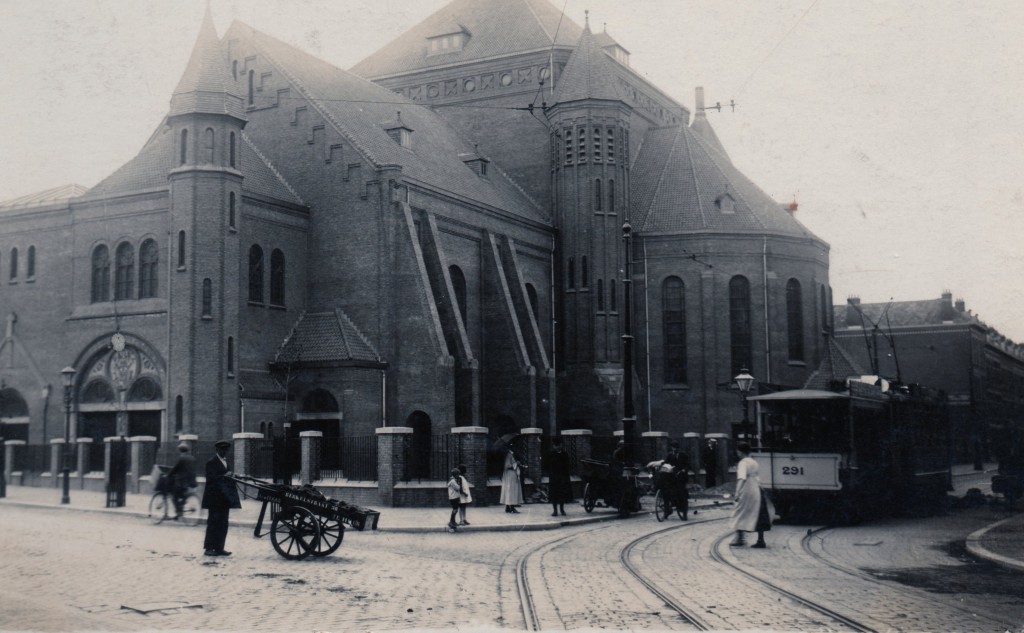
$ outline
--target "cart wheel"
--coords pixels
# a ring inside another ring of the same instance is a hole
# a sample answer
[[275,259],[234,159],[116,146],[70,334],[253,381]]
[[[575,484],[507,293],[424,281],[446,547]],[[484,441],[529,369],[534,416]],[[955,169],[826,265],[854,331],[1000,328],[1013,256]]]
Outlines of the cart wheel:
[[148,516],[154,524],[159,524],[168,517],[167,509],[168,499],[165,494],[158,492],[151,497],[148,512]]
[[182,513],[180,521],[186,525],[190,526],[194,526],[199,523],[201,511],[201,505],[198,496],[192,493],[190,493],[185,496],[182,506]]
[[343,524],[333,519],[329,519],[324,517],[319,517],[320,538],[315,549],[312,553],[316,556],[326,556],[337,550],[340,546],[344,537],[345,528]]
[[668,504],[667,496],[663,490],[658,490],[655,495],[654,504],[654,510],[655,516],[658,522],[662,522],[667,519],[671,510]]
[[591,513],[595,507],[597,501],[596,494],[591,483],[587,483],[585,487],[583,497],[583,507],[587,513]]
[[291,560],[297,560],[305,558],[315,551],[320,541],[320,530],[318,518],[310,511],[301,507],[290,507],[282,510],[274,520],[271,531],[271,538],[273,546],[280,555]]

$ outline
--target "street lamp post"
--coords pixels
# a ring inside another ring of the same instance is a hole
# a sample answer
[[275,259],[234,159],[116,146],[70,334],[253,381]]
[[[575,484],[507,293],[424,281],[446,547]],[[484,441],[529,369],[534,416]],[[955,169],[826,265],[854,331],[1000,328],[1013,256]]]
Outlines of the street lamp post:
[[734,379],[740,392],[740,397],[743,404],[743,417],[741,427],[745,433],[749,433],[749,426],[747,394],[750,390],[755,380],[753,376],[749,374],[747,368],[742,368],[740,372]]
[[632,270],[631,259],[631,239],[632,227],[628,220],[622,225],[622,233],[625,249],[625,263],[623,285],[624,328],[622,337],[623,341],[623,388],[624,398],[623,419],[624,463],[633,464],[633,438],[636,420],[634,408],[632,388],[632,345],[633,341],[631,321]]
[[65,428],[63,454],[63,466],[62,470],[63,480],[63,492],[61,504],[70,504],[69,489],[69,484],[71,453],[70,451],[71,439],[71,412],[72,388],[74,377],[76,372],[75,368],[69,366],[64,368],[61,372],[64,389],[65,421]]

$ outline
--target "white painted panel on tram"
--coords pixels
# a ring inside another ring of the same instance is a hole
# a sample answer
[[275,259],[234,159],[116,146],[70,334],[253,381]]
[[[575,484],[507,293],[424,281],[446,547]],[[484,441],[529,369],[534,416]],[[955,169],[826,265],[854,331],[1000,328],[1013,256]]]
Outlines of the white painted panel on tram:
[[837,490],[842,488],[839,478],[840,455],[836,454],[766,453],[756,453],[751,455],[759,464],[762,486],[780,489]]

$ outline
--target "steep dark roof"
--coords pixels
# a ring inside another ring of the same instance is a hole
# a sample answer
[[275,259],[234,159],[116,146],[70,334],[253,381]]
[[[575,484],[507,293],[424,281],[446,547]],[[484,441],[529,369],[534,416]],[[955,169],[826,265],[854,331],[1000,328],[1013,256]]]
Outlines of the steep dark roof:
[[834,322],[837,329],[853,326],[873,327],[874,322],[882,328],[904,326],[916,326],[941,324],[945,321],[956,323],[969,323],[977,321],[970,313],[957,311],[946,297],[934,299],[906,301],[894,301],[890,303],[862,303],[857,305],[866,317],[862,320],[856,310],[852,310],[854,317],[852,321],[848,321],[849,309],[847,305],[834,305]]
[[[333,66],[240,23],[234,23],[227,37],[251,40],[261,55],[273,64],[324,117],[345,138],[368,160],[377,167],[392,165],[401,167],[403,176],[411,181],[434,187],[521,217],[543,223],[551,222],[547,214],[499,169],[491,169],[487,177],[480,177],[458,157],[475,151],[474,146],[462,137],[442,118],[432,111],[354,74]],[[386,127],[400,117],[403,124],[413,130],[411,148],[402,147],[387,135]]]
[[241,97],[233,93],[230,87],[234,85],[227,76],[226,59],[221,49],[208,5],[191,57],[181,78],[172,95],[169,116],[192,113],[229,114],[244,120],[244,108]]
[[[707,230],[773,232],[805,237],[815,236],[736,168],[720,149],[685,125],[674,127],[651,128],[647,133],[632,169],[632,191],[634,223],[642,233],[661,233]],[[731,199],[732,213],[722,212],[730,202],[725,199]]]
[[[456,63],[465,63],[525,51],[551,48],[553,41],[556,46],[570,47],[578,40],[582,29],[546,0],[454,0],[379,50],[352,67],[350,71],[364,77],[376,78]],[[461,51],[432,55],[428,54],[429,38],[458,31],[459,27],[469,35]]]
[[620,90],[618,78],[621,65],[614,61],[603,48],[596,37],[590,31],[589,27],[585,27],[576,48],[570,57],[556,87],[555,103],[564,103],[587,99],[617,100],[626,101]]
[[0,202],[0,208],[41,206],[60,202],[83,195],[89,190],[85,187],[77,184],[69,184],[26,195]]
[[865,371],[861,368],[845,349],[837,343],[830,335],[827,339],[826,352],[818,368],[808,378],[802,388],[807,389],[815,389],[828,390],[832,388],[835,382],[844,382],[848,377],[865,375]]
[[704,111],[696,110],[690,129],[699,136],[724,156],[728,156],[725,149],[711,125]]
[[361,333],[342,310],[337,309],[331,312],[303,313],[277,353],[274,362],[278,364],[293,363],[307,363],[311,364],[358,361],[369,363],[381,363],[380,357],[369,341]]

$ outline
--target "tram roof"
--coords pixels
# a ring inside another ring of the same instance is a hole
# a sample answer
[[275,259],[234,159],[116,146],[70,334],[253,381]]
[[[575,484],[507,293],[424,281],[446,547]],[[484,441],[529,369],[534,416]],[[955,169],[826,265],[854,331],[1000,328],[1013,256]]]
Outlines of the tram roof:
[[810,389],[796,389],[749,397],[748,400],[753,401],[774,401],[797,400],[816,400],[839,399],[848,399],[851,397],[849,391],[838,392]]

